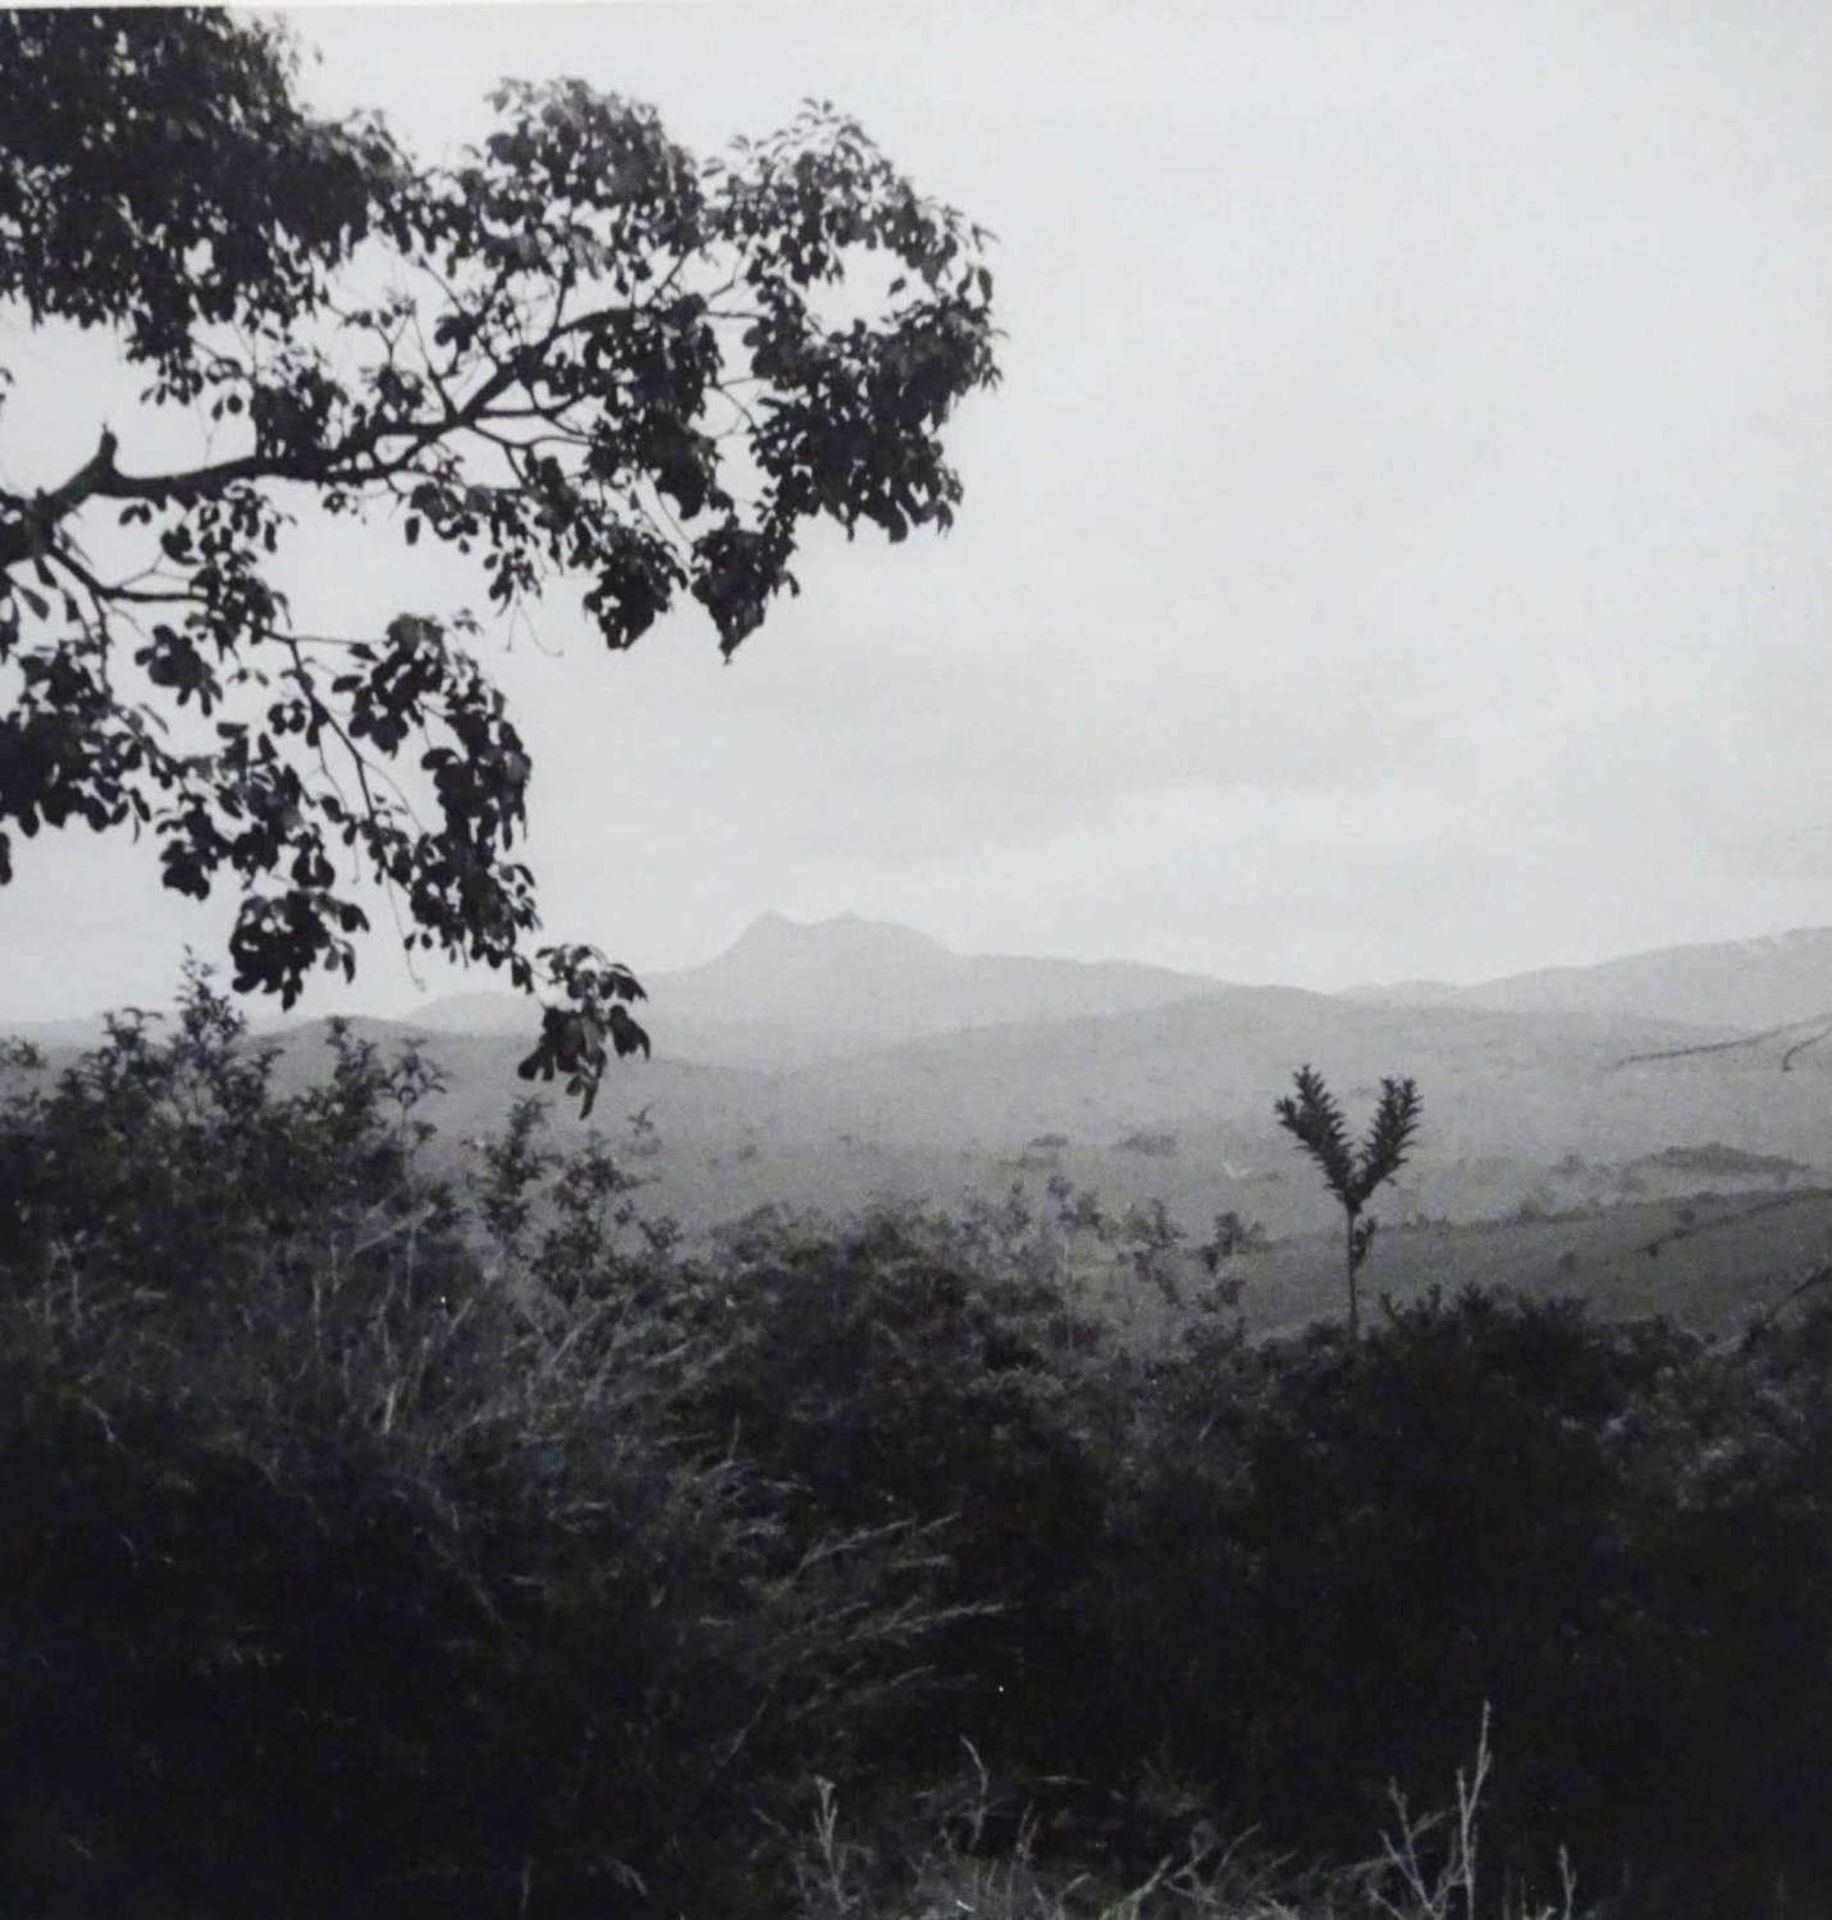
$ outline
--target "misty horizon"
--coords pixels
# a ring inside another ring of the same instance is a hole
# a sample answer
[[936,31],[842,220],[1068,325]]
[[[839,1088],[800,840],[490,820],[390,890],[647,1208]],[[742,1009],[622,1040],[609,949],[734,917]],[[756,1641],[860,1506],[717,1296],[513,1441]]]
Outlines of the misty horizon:
[[[1003,387],[970,399],[949,431],[967,491],[951,535],[810,541],[802,585],[727,668],[697,614],[675,613],[627,656],[605,657],[564,582],[480,640],[535,762],[528,846],[550,938],[591,940],[646,979],[708,960],[766,909],[814,922],[846,910],[927,930],[957,951],[1116,959],[1327,992],[1378,982],[1465,982],[1832,922],[1832,816],[1823,779],[1832,439],[1822,320],[1832,293],[1828,27],[1819,9],[1693,10],[1682,23],[1546,9],[1143,9],[737,7],[302,9],[302,88],[322,112],[378,107],[413,151],[448,158],[489,129],[483,96],[505,74],[573,73],[655,104],[670,132],[703,155],[784,122],[808,94],[841,104],[915,182],[993,229]],[[185,948],[220,954],[235,901],[171,895],[146,844],[72,828],[23,842],[0,902],[0,1023],[170,1002]],[[0,346],[18,375],[3,416],[6,484],[54,486],[88,455],[105,416],[132,471],[209,437],[209,423],[140,407],[108,337],[4,315]],[[401,607],[453,608],[483,597],[460,561],[307,515],[282,552],[280,576],[326,631],[371,632]],[[391,905],[372,889],[356,984],[314,982],[300,1012],[388,1012],[502,980],[402,962]]]
[[[860,990],[872,989],[872,964],[915,952],[948,963],[1070,968],[1093,974],[1128,971],[1180,985],[1194,997],[1212,991],[1290,990],[1329,999],[1416,1002],[1416,996],[1464,996],[1480,1006],[1483,992],[1590,978],[1624,967],[1700,961],[1733,967],[1802,949],[1811,965],[1832,969],[1832,926],[1781,929],[1725,941],[1691,942],[1510,971],[1474,980],[1427,974],[1403,979],[1353,979],[1333,987],[1306,986],[1288,980],[1233,978],[1165,966],[1123,952],[1082,956],[959,948],[923,928],[850,911],[802,919],[768,907],[723,945],[680,966],[656,971],[645,983],[666,997],[667,984],[738,968],[761,947],[771,948],[792,971],[841,965],[857,973]],[[443,1030],[463,1033],[469,1010],[514,1011],[517,1029],[534,1018],[526,1000],[486,972],[457,973],[437,991],[423,990],[396,1004],[374,1005],[358,984],[333,1007],[307,1005],[277,1019],[255,998],[243,1003],[254,1025],[293,1028],[334,1013],[406,1024],[438,1012]],[[1668,1015],[1680,1022],[1752,1031],[1832,1016],[1832,987],[1824,1003],[1802,999],[1778,1015],[1772,1007],[1749,1017]],[[120,1007],[99,1006],[53,1015],[26,1013],[0,1020],[0,1034],[91,1023]],[[668,1046],[667,1013],[652,1007],[647,1017],[659,1044]],[[176,991],[163,998],[130,1003],[147,1012],[170,1013]],[[1646,1013],[1630,996],[1621,1007]],[[733,1019],[754,1017],[734,1008]],[[856,945],[858,934],[873,944]]]

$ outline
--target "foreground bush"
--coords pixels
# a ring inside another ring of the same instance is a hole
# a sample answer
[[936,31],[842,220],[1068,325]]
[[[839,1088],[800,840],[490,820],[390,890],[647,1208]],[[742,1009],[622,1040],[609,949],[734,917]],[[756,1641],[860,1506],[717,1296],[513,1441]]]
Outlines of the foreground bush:
[[1832,1713],[1832,1320],[1823,1314],[1725,1350],[1665,1324],[1597,1325],[1574,1302],[1528,1303],[1473,1292],[1392,1312],[1358,1351],[1335,1327],[1255,1349],[1210,1343],[1164,1373],[1160,1440],[1127,1495],[1130,1530],[1111,1567],[1118,1697],[1134,1703],[1127,1744],[1167,1755],[1206,1783],[1225,1820],[1299,1849],[1341,1853],[1379,1816],[1390,1781],[1447,1778],[1475,1717],[1491,1704],[1511,1762],[1490,1791],[1490,1848],[1521,1887],[1555,1886],[1560,1843],[1635,1913],[1717,1915],[1821,1896],[1832,1884],[1832,1798],[1824,1765]]
[[7,1810],[0,1862],[12,1912],[196,1914],[743,1912],[811,1769],[848,1770],[858,1741],[919,1669],[939,1556],[897,1515],[851,1530],[795,1525],[780,1491],[741,1462],[694,1452],[678,1435],[670,1398],[693,1357],[609,1301],[573,1300],[512,1285],[458,1229],[458,1199],[414,1173],[420,1064],[385,1065],[345,1035],[329,1085],[289,1097],[200,980],[178,1033],[162,1042],[131,1022],[51,1091],[16,1098],[8,1115],[5,1291],[0,1303],[0,1772]]
[[1103,1650],[1089,1635],[1086,1601],[1114,1474],[1116,1360],[1047,1280],[989,1274],[974,1261],[975,1239],[958,1223],[910,1212],[879,1212],[844,1226],[773,1220],[735,1238],[720,1276],[720,1296],[732,1303],[727,1336],[717,1357],[682,1396],[681,1409],[704,1430],[793,1486],[804,1524],[852,1530],[903,1518],[945,1528],[950,1568],[942,1593],[962,1614],[930,1649],[948,1674],[948,1696],[899,1733],[903,1756],[953,1764],[965,1736],[1006,1757],[1048,1763],[1082,1706],[1084,1676]]
[[[1335,1327],[1249,1346],[1220,1295],[1184,1309],[1183,1343],[1143,1348],[1085,1310],[1072,1244],[1101,1226],[1088,1195],[832,1223],[766,1214],[689,1256],[599,1142],[561,1161],[523,1104],[457,1187],[422,1169],[436,1069],[336,1031],[328,1077],[296,1090],[200,978],[173,1033],[131,1019],[61,1078],[16,1074],[0,1116],[0,1878],[9,1911],[54,1914],[757,1914],[1101,1911],[1205,1915],[1370,1913],[1375,1882],[1339,1876],[1393,1820],[1390,1783],[1446,1791],[1490,1710],[1502,1760],[1485,1786],[1483,1899],[1442,1907],[1462,1920],[1567,1907],[1560,1848],[1618,1920],[1832,1912],[1832,1313],[1804,1311],[1733,1344],[1477,1293],[1391,1311],[1356,1344]],[[1391,1912],[1423,1920],[1456,1866],[1456,1825],[1411,1831],[1416,1883],[1384,1881]],[[1250,1829],[1259,1848],[1319,1863],[1303,1897],[1283,1878],[1220,1878],[1217,1848]],[[847,1820],[809,1851],[821,1791]]]

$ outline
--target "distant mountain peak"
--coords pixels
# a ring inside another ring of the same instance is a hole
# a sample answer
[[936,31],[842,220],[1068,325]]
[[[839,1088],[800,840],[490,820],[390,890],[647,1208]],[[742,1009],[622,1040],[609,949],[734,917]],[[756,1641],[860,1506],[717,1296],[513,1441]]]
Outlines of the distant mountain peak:
[[[644,976],[651,997],[641,1015],[662,1052],[737,1065],[803,1063],[964,1031],[1121,1016],[1180,1007],[1173,1019],[1201,1020],[1196,1005],[1247,995],[1255,1009],[1307,1006],[1315,1019],[1317,996],[1237,987],[1218,979],[1134,963],[958,953],[916,928],[851,912],[803,922],[772,909],[759,915],[719,957],[681,970]],[[1351,990],[1339,999],[1448,1013],[1477,1010],[1674,1022],[1719,1033],[1775,1029],[1832,1011],[1832,929],[1797,928],[1740,941],[1658,950],[1583,967],[1554,968],[1469,986],[1426,981]],[[451,997],[420,1011],[420,1025],[467,1033],[527,1033],[533,1010],[521,996],[474,994]]]
[[938,939],[899,923],[868,919],[850,911],[819,920],[799,921],[771,908],[754,919],[722,958],[759,953],[816,957],[825,953],[841,957],[868,952],[934,956],[947,956],[951,951]]

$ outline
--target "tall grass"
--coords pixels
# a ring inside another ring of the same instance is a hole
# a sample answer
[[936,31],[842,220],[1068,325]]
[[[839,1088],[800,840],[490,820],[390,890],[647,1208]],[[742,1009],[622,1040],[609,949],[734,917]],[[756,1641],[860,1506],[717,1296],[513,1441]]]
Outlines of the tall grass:
[[[1832,1822],[1823,1767],[1832,1691],[1832,1316],[1808,1299],[1730,1343],[1477,1293],[1389,1312],[1355,1344],[1331,1327],[1256,1346],[1241,1335],[1225,1273],[1208,1299],[1175,1301],[1159,1284],[1164,1222],[1118,1219],[1066,1185],[967,1213],[882,1209],[849,1222],[758,1216],[690,1258],[603,1141],[561,1157],[526,1104],[455,1180],[426,1166],[435,1066],[334,1031],[325,1076],[293,1089],[200,976],[172,1030],[133,1017],[61,1075],[11,1070],[0,1125],[0,1907],[20,1913],[760,1916],[1211,1916],[1218,1920],[1577,1920],[1572,1870],[1624,1920],[1832,1912]],[[1119,1268],[1164,1325],[1143,1341],[1086,1281]],[[1441,1812],[1417,1819],[1390,1781],[1444,1786]]]
[[1403,1790],[1390,1788],[1394,1825],[1381,1833],[1374,1856],[1335,1869],[1302,1871],[1242,1839],[1224,1847],[1209,1828],[1199,1824],[1180,1853],[1168,1854],[1137,1884],[1121,1885],[1096,1874],[1039,1863],[1031,1830],[1022,1824],[1009,1847],[989,1852],[982,1843],[991,1820],[991,1776],[972,1752],[978,1792],[963,1820],[937,1829],[927,1845],[889,1871],[874,1849],[844,1837],[839,1794],[830,1780],[818,1780],[811,1832],[795,1861],[799,1920],[1351,1920],[1585,1920],[1569,1858],[1561,1854],[1559,1895],[1553,1903],[1520,1901],[1506,1890],[1491,1900],[1479,1867],[1482,1800],[1493,1765],[1489,1713],[1484,1709],[1472,1763],[1457,1770],[1451,1802],[1434,1812],[1415,1815]]

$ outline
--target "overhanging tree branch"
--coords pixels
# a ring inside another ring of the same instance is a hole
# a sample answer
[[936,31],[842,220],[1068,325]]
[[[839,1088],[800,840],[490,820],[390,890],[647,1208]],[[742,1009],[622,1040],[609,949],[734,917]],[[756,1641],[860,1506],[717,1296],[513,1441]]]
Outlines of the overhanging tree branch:
[[[321,676],[301,652],[316,622],[294,617],[272,573],[303,504],[440,543],[482,571],[492,607],[519,612],[566,577],[610,649],[628,648],[674,608],[698,605],[728,659],[787,591],[807,523],[947,528],[962,491],[941,437],[960,399],[997,381],[986,236],[951,210],[920,198],[846,118],[811,106],[780,134],[705,164],[671,142],[650,110],[570,81],[500,89],[495,129],[456,168],[414,169],[377,122],[314,123],[295,105],[281,37],[223,16],[0,14],[0,61],[23,106],[0,124],[0,293],[31,316],[115,328],[129,357],[154,368],[151,405],[201,403],[243,446],[167,473],[122,472],[115,433],[56,488],[0,498],[0,651],[19,683],[0,725],[0,881],[8,875],[6,827],[152,825],[168,884],[201,898],[219,878],[241,888],[236,984],[294,1000],[313,966],[351,972],[361,909],[334,889],[328,853],[340,843],[407,908],[409,946],[481,962],[550,997],[532,1067],[589,1100],[608,1057],[647,1044],[628,1013],[635,977],[576,942],[532,948],[540,924],[532,876],[514,857],[532,767],[501,699],[473,658],[470,617],[378,608],[374,631]],[[828,328],[812,295],[873,254],[893,268],[877,310]],[[147,553],[111,582],[75,538],[104,504]],[[375,300],[338,284],[359,242],[392,254],[398,288]],[[194,753],[155,751],[147,722],[177,709],[202,728]],[[7,206],[47,207],[43,230],[8,226]],[[150,697],[113,678],[122,642]],[[351,757],[356,789],[340,790],[326,748]],[[414,824],[397,770],[427,803]],[[140,154],[135,130],[177,127]],[[48,594],[61,573],[84,601]]]

